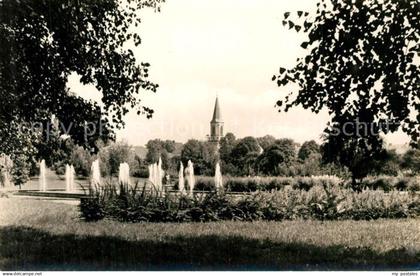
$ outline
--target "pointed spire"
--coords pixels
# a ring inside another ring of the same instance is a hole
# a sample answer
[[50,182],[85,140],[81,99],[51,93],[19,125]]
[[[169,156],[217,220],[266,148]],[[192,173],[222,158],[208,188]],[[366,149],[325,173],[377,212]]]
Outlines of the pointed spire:
[[215,105],[214,110],[212,121],[213,122],[221,122],[221,114],[219,104],[218,97],[216,97]]

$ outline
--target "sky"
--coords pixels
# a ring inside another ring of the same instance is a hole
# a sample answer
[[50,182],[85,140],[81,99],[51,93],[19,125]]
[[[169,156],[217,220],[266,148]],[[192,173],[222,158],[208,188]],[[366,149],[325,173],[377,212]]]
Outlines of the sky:
[[[117,131],[117,140],[124,140],[133,145],[144,145],[148,140],[156,138],[185,142],[189,139],[205,140],[210,131],[209,123],[212,117],[215,99],[218,95],[225,132],[233,132],[236,137],[273,135],[278,138],[291,138],[300,143],[313,139],[318,142],[329,118],[327,111],[316,114],[297,106],[286,113],[279,113],[275,106],[276,101],[283,98],[290,91],[278,87],[270,78],[278,72],[279,67],[293,68],[297,58],[306,54],[299,45],[305,40],[305,36],[282,26],[283,12],[302,10],[314,13],[316,6],[316,0],[283,1],[273,0],[166,0],[159,13],[147,8],[141,12],[142,23],[135,31],[139,33],[143,43],[132,49],[139,62],[148,62],[152,65],[149,72],[150,80],[160,85],[156,93],[145,91],[141,95],[143,105],[153,108],[155,112],[152,119],[137,115],[134,110],[125,116],[126,127],[122,130]],[[80,84],[77,74],[69,77],[68,86],[75,92],[85,98],[99,101],[101,96],[94,86]],[[404,144],[408,139],[402,132],[387,136],[387,142],[394,144]]]

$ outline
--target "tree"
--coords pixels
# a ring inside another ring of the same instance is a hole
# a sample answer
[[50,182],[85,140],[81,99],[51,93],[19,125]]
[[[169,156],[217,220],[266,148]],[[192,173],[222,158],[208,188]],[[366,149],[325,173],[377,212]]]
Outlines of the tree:
[[[154,111],[140,104],[139,94],[144,90],[156,91],[157,85],[148,80],[149,63],[138,63],[132,51],[124,47],[127,42],[134,41],[136,47],[140,42],[139,34],[128,31],[132,25],[136,26],[141,22],[137,10],[146,6],[158,8],[159,0],[134,0],[86,1],[70,0],[66,1],[44,0],[37,1],[27,0],[18,1],[10,0],[2,0],[0,4],[0,95],[1,100],[0,113],[1,128],[7,129],[17,124],[41,124],[44,130],[54,114],[64,128],[59,128],[61,134],[69,134],[77,144],[94,149],[95,141],[99,138],[105,140],[114,138],[113,129],[122,127],[124,123],[122,117],[132,108],[137,108],[138,113],[150,117]],[[84,100],[67,89],[66,85],[69,75],[74,73],[80,75],[82,84],[93,84],[102,94],[102,108],[96,103]],[[0,151],[5,152],[2,148],[14,146],[15,142],[7,146],[2,135],[0,141]],[[27,134],[30,141],[32,134]],[[24,158],[20,158],[19,163],[23,162]],[[42,145],[42,141],[37,144]]]
[[234,134],[232,133],[228,133],[223,137],[222,137],[219,144],[221,146],[219,147],[220,165],[223,172],[224,173],[233,175],[237,173],[235,168],[233,164],[231,163],[233,162],[231,156],[232,151],[236,144],[236,138]]
[[397,131],[400,127],[410,136],[413,144],[418,141],[420,130],[420,104],[418,93],[420,78],[420,67],[415,60],[418,56],[420,33],[420,14],[418,1],[387,0],[379,2],[365,0],[349,1],[344,0],[330,1],[321,0],[317,5],[316,16],[298,10],[296,20],[290,20],[290,13],[285,13],[283,24],[298,31],[302,30],[308,34],[308,40],[300,46],[309,51],[305,57],[299,59],[296,66],[290,69],[282,68],[277,76],[272,76],[279,86],[297,84],[298,89],[276,104],[287,112],[291,107],[300,105],[317,113],[325,107],[328,111],[332,119],[325,130],[324,160],[330,162],[337,162],[349,168],[352,173],[354,183],[369,172],[369,163],[383,153],[383,144],[380,134]]
[[314,154],[318,154],[320,151],[319,145],[313,140],[311,140],[303,143],[298,152],[298,157],[302,160],[306,160],[310,155]]
[[9,123],[6,123],[0,120],[0,149],[2,153],[10,157],[13,162],[11,170],[12,177],[14,184],[20,186],[26,182],[29,178],[31,168],[35,162],[36,149],[34,145],[40,140],[41,133],[32,131],[31,126],[26,123],[22,123],[17,121],[13,121]]
[[176,145],[175,141],[171,140],[166,140],[164,143],[164,147],[167,152],[169,153],[173,153],[176,149]]
[[275,143],[276,139],[274,136],[270,135],[265,135],[265,136],[257,138],[257,140],[260,146],[265,150],[270,146]]
[[257,141],[254,137],[249,136],[239,140],[236,144],[231,153],[231,159],[234,165],[237,167],[241,174],[251,174],[253,170],[253,166],[257,156],[261,153],[261,149],[262,150]]
[[92,157],[89,151],[84,148],[80,146],[75,146],[72,151],[70,155],[70,158],[69,163],[73,165],[75,170],[76,175],[86,176],[85,177],[89,176],[92,163]]
[[236,138],[234,134],[232,133],[227,133],[225,136],[220,139],[220,149],[219,147],[220,158],[226,162],[230,162],[230,155],[236,143]]
[[100,149],[99,153],[101,171],[103,175],[114,176],[118,175],[119,169],[120,164],[125,162],[128,163],[133,163],[135,154],[131,147],[125,142],[115,142],[117,143],[112,143]]
[[155,139],[153,140],[149,140],[147,144],[146,145],[147,151],[148,149],[146,156],[146,162],[150,164],[155,163],[159,161],[159,158],[161,158],[163,164],[162,168],[166,170],[169,168],[170,164],[169,165],[170,161],[169,153],[171,153],[175,151],[175,141],[171,141],[169,140],[163,141],[159,139]]
[[197,175],[210,175],[214,174],[214,170],[215,164],[218,159],[217,152],[217,148],[215,144],[210,143],[206,142],[202,142],[194,139],[189,139],[185,144],[182,150],[181,155],[181,159],[185,167],[189,160],[193,161],[194,166],[194,170]]
[[195,139],[190,139],[185,143],[183,148],[181,152],[181,158],[183,163],[187,163],[190,159],[192,162],[197,162],[201,157],[201,142]]
[[397,176],[400,171],[400,166],[401,162],[400,160],[400,156],[396,151],[395,149],[391,150],[385,150],[383,155],[381,159],[377,160],[375,165],[374,172],[379,175],[388,175]]
[[418,174],[420,173],[420,147],[416,148],[411,149],[404,153],[403,157],[402,158],[402,167],[406,169],[410,169],[413,173]]
[[307,176],[320,175],[324,174],[323,169],[321,165],[322,157],[320,153],[313,152],[309,152],[311,153],[306,157],[303,159],[299,157],[299,159],[297,163],[298,175],[303,176]]
[[291,139],[280,139],[275,141],[275,143],[269,147],[262,154],[258,159],[257,163],[258,171],[268,175],[273,175],[278,174],[277,168],[278,170],[279,165],[290,166],[295,159],[296,152],[295,151],[295,142]]

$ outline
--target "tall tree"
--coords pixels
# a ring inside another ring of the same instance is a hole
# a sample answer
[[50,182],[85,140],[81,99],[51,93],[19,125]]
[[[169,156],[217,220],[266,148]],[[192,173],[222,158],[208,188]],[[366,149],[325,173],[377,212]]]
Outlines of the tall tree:
[[275,143],[276,139],[274,136],[270,135],[265,135],[265,136],[257,138],[257,140],[260,146],[265,150],[270,146]]
[[[106,129],[104,136],[110,135],[112,127],[122,127],[124,123],[122,117],[131,108],[137,108],[138,112],[151,116],[154,111],[140,104],[139,96],[142,90],[156,91],[157,85],[148,80],[148,63],[138,63],[132,51],[123,46],[132,40],[137,46],[140,42],[139,34],[128,31],[132,25],[137,26],[140,22],[138,9],[148,6],[157,7],[159,0],[108,0],[88,1],[68,0],[64,1],[44,0],[2,0],[0,4],[0,95],[2,102],[0,109],[0,120],[4,123],[20,122],[41,123],[45,126],[53,113],[64,124],[67,131],[78,144],[93,146],[93,140],[98,138],[99,128]],[[102,94],[103,109],[96,103],[87,101],[70,92],[66,87],[68,76],[73,73],[79,74],[82,84],[93,84]],[[89,140],[86,136],[86,132],[97,135]],[[86,125],[96,130],[86,130]]]
[[420,174],[420,141],[417,146],[412,149],[411,149],[404,153],[403,157],[402,158],[402,167],[406,169],[410,169],[414,174]]
[[311,140],[303,143],[298,152],[298,157],[302,160],[303,160],[307,159],[310,155],[314,154],[318,154],[320,152],[320,148],[318,144],[313,140]]
[[118,175],[119,169],[120,164],[125,162],[128,163],[133,163],[135,156],[134,150],[133,152],[132,147],[125,142],[115,142],[117,143],[112,143],[100,149],[99,154],[98,153],[101,164],[100,167],[103,175],[114,176]]
[[235,146],[237,142],[236,138],[234,134],[229,132],[225,136],[221,138],[219,145],[220,145],[219,150],[220,163],[221,169],[223,174],[236,175],[237,173],[237,169],[233,163],[235,163],[234,162],[231,155],[232,151]]
[[300,46],[309,51],[305,57],[299,59],[295,67],[290,69],[280,68],[279,74],[273,77],[279,86],[297,84],[298,89],[290,94],[283,100],[279,100],[277,104],[286,111],[291,107],[300,105],[317,113],[325,107],[332,118],[325,130],[324,156],[326,161],[338,162],[348,167],[353,175],[353,183],[370,171],[363,165],[382,154],[383,143],[380,134],[392,132],[402,128],[411,138],[413,145],[418,141],[420,132],[420,99],[419,95],[420,67],[418,62],[420,46],[420,6],[417,0],[387,0],[381,1],[359,0],[354,1],[338,0],[331,1],[321,0],[317,5],[317,13],[312,15],[307,12],[298,11],[295,19],[291,19],[291,13],[285,13],[283,24],[298,31],[302,30],[308,34],[308,40]]
[[254,137],[248,136],[241,139],[237,142],[235,146],[232,150],[231,156],[233,164],[236,166],[241,174],[250,174],[253,172],[254,164],[258,155],[261,153],[262,149],[257,141]]
[[214,172],[214,168],[218,158],[217,153],[217,148],[215,144],[206,142],[202,142],[194,139],[189,139],[185,144],[182,150],[181,155],[181,159],[185,167],[189,160],[193,161],[194,166],[194,170],[196,174],[200,175],[212,175]]
[[275,143],[268,147],[258,159],[257,163],[258,171],[266,174],[271,175],[277,174],[277,170],[279,165],[290,166],[293,161],[294,161],[296,154],[294,141],[291,139],[280,139],[275,141]]
[[150,164],[158,162],[159,158],[161,158],[163,165],[163,167],[165,170],[169,168],[170,159],[169,154],[175,151],[175,141],[168,140],[164,141],[159,139],[152,139],[154,140],[149,140],[147,144],[146,145],[147,151],[146,158],[146,162]]
[[224,163],[230,163],[232,162],[231,157],[231,153],[236,143],[236,138],[234,134],[232,133],[228,133],[223,137],[221,138],[220,142],[220,146],[219,150],[220,158]]

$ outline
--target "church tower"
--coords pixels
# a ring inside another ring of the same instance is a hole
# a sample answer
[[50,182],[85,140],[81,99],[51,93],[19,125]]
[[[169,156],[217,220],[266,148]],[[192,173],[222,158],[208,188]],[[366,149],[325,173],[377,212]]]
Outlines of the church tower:
[[221,114],[219,104],[218,97],[216,97],[215,105],[214,108],[213,117],[210,123],[210,134],[209,141],[212,142],[219,142],[219,141],[223,136],[223,124],[224,124],[221,118]]

